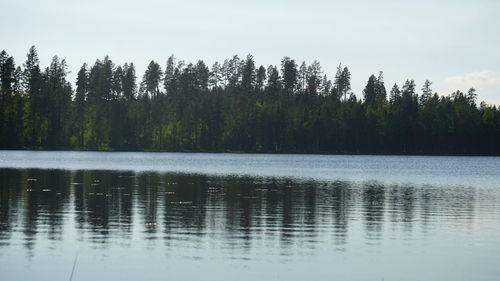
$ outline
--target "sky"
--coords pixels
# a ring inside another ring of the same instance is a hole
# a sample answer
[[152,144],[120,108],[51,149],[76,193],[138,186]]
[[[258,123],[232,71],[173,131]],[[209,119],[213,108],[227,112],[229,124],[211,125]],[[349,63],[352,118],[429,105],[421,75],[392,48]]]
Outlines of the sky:
[[254,57],[257,65],[279,65],[282,58],[287,55],[300,63],[305,60],[308,64],[315,60],[320,61],[325,74],[332,80],[340,62],[351,70],[353,91],[359,98],[370,75],[383,71],[387,90],[395,83],[401,86],[407,79],[414,79],[419,90],[426,79],[431,80],[433,91],[446,96],[457,90],[467,91],[471,87],[477,88],[479,101],[500,105],[500,0],[429,0],[411,1],[401,0],[355,1],[310,0],[306,1],[282,0],[184,0],[180,1],[164,0],[84,0],[0,0],[0,50],[4,49],[15,58],[17,64],[23,64],[30,45],[36,45],[42,66],[48,66],[53,54],[66,59],[70,70],[69,81],[75,82],[76,73],[84,62],[91,64],[107,55],[117,64],[134,62],[140,80],[147,64],[153,59],[165,67],[167,58],[173,53],[179,59],[193,62],[202,59],[208,64],[238,55],[242,58],[251,53]]

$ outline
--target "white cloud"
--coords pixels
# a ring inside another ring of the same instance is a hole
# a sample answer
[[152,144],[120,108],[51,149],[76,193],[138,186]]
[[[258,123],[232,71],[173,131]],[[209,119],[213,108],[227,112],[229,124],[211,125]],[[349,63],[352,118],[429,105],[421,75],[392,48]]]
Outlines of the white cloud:
[[445,88],[445,92],[448,94],[456,90],[466,91],[470,88],[474,88],[478,90],[478,97],[479,101],[483,101],[499,105],[500,103],[500,72],[489,70],[485,70],[483,71],[467,73],[460,75],[447,77],[444,82]]
[[462,75],[447,77],[445,82],[448,84],[455,84],[478,88],[482,86],[489,85],[500,85],[500,72],[497,72],[489,70],[484,71],[468,73]]

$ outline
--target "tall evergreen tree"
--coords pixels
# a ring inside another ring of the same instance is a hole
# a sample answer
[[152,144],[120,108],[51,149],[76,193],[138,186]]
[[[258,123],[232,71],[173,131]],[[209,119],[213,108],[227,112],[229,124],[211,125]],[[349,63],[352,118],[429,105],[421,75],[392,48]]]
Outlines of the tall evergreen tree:
[[308,72],[307,68],[307,64],[304,62],[303,61],[299,68],[298,73],[297,91],[301,93],[305,93],[307,84]]
[[255,87],[255,82],[256,76],[255,65],[254,60],[252,55],[248,55],[246,59],[243,64],[242,71],[242,80],[241,85],[243,89],[244,90],[248,93],[252,91]]
[[270,65],[267,70],[268,79],[267,88],[270,93],[274,95],[278,94],[281,88],[281,79],[277,67],[275,66]]
[[307,87],[307,93],[311,95],[316,95],[321,86],[322,78],[322,71],[320,63],[318,61],[314,61],[308,68]]
[[258,90],[262,90],[264,87],[266,80],[266,71],[265,67],[261,65],[258,69],[256,75],[256,87]]
[[69,133],[70,125],[68,121],[70,116],[72,89],[70,83],[66,81],[67,69],[67,65],[64,59],[60,59],[56,56],[54,56],[49,67],[44,71],[45,83],[43,96],[48,98],[49,107],[50,109],[47,113],[47,134],[44,140],[44,145],[49,148],[56,148],[60,147],[65,148],[69,146]]
[[0,54],[0,124],[0,146],[3,147],[12,145],[12,118],[13,114],[12,110],[13,104],[13,96],[15,66],[13,57],[9,56],[7,52],[4,49]]
[[174,92],[174,88],[173,82],[175,71],[175,56],[171,55],[167,60],[164,76],[164,88],[167,94],[171,94]]
[[427,103],[431,98],[432,96],[432,91],[431,87],[432,83],[428,80],[426,80],[421,90],[422,90],[422,94],[420,97],[420,103],[423,104]]
[[9,96],[13,94],[13,90],[15,81],[15,69],[16,71],[15,63],[13,57],[9,56],[9,57],[5,58],[1,66],[0,71],[0,84],[1,82],[0,88],[2,95],[7,96]]
[[152,97],[158,96],[160,94],[160,90],[159,86],[162,79],[162,75],[163,75],[160,65],[154,61],[151,61],[148,66],[143,77],[143,79],[141,85],[142,94],[149,95]]
[[87,65],[85,62],[80,69],[77,75],[76,87],[75,100],[75,111],[76,115],[75,118],[77,129],[76,127],[75,137],[77,138],[77,142],[76,146],[79,148],[84,148],[85,117],[85,109],[86,105],[85,103],[89,85],[89,79]]
[[202,60],[199,60],[196,65],[195,67],[196,79],[196,85],[198,89],[199,90],[204,92],[208,90],[208,82],[210,77],[210,73],[209,69],[206,65]]
[[288,57],[284,57],[281,62],[281,69],[283,84],[283,88],[285,92],[286,93],[290,95],[293,94],[297,86],[298,76],[297,78],[298,74],[297,65],[294,60]]
[[342,68],[342,64],[339,64],[336,74],[334,84],[336,91],[337,92],[339,96],[344,96],[344,100],[347,100],[347,95],[350,93],[351,89],[350,81],[351,79],[351,75],[349,69],[346,67]]
[[135,67],[133,63],[128,64],[126,63],[125,62],[123,70],[124,74],[122,80],[123,95],[125,99],[125,100],[130,101],[135,99],[136,91],[137,91],[136,76]]
[[118,66],[113,72],[112,76],[111,93],[111,97],[114,101],[115,100],[123,96],[123,83],[122,85],[124,74],[123,70],[121,66]]
[[215,89],[216,89],[221,86],[222,86],[223,80],[222,66],[218,63],[220,62],[215,62],[211,68],[209,80],[210,88]]
[[391,104],[394,104],[401,96],[401,92],[398,85],[395,83],[392,88],[390,94],[390,98],[389,100]]
[[365,105],[373,107],[377,107],[383,105],[386,101],[386,90],[384,84],[382,72],[380,72],[378,77],[375,77],[375,75],[371,75],[363,92],[364,97]]
[[233,88],[237,87],[240,83],[241,81],[241,77],[242,63],[240,58],[236,55],[234,55],[233,58],[228,61],[226,67],[226,73],[228,86]]

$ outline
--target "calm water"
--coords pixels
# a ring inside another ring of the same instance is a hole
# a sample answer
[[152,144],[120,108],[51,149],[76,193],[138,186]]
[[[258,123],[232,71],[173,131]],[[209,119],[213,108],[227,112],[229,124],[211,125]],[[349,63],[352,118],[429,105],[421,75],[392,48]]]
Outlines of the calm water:
[[201,154],[164,153],[40,152],[0,151],[0,280],[68,280],[76,258],[73,280],[406,280],[500,280],[500,157],[437,157]]

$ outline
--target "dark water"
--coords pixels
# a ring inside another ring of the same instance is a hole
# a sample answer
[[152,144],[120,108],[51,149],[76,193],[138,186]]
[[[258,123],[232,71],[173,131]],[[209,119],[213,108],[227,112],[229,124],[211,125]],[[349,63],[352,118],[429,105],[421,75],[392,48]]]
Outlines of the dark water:
[[73,265],[77,256],[73,280],[462,280],[500,280],[500,157],[448,157],[264,155],[138,153],[12,152],[4,151],[0,153],[0,280],[69,280]]

